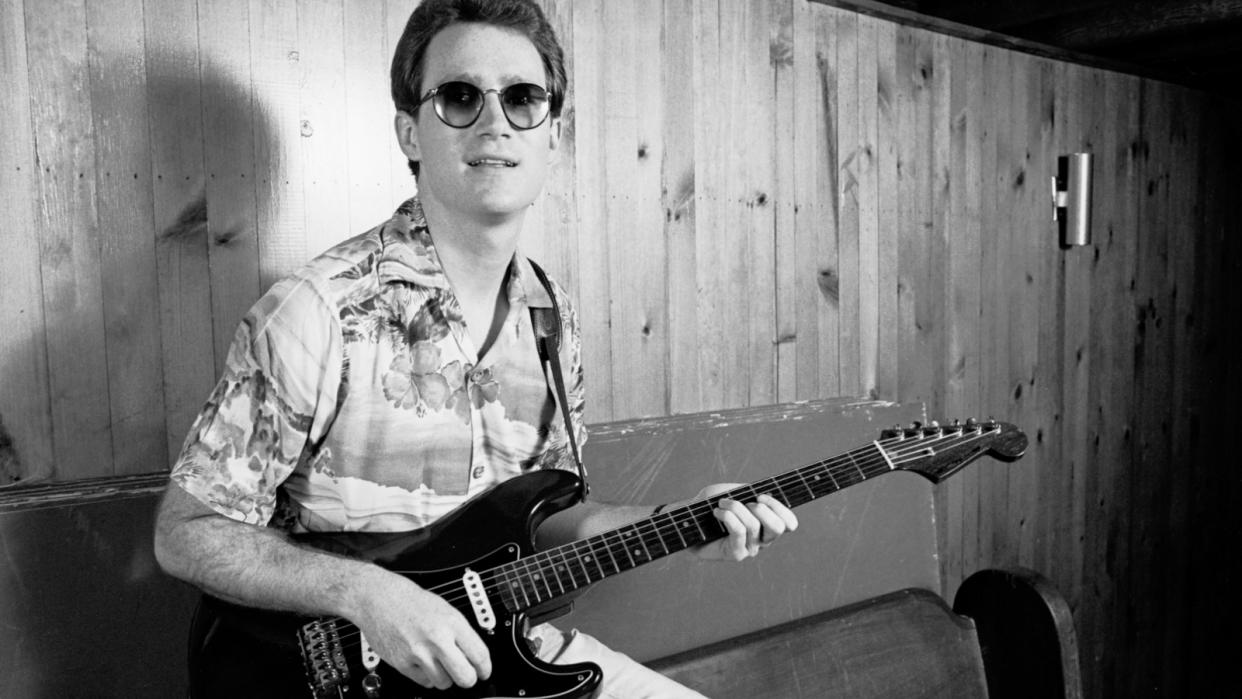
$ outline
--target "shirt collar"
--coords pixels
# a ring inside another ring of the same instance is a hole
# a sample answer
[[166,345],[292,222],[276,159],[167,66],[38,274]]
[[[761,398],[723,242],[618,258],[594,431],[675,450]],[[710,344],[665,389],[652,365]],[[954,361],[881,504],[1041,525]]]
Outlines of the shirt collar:
[[[452,290],[439,258],[419,200],[414,196],[402,204],[381,230],[381,249],[377,269],[381,284],[408,283],[424,287]],[[510,303],[515,308],[520,301],[529,307],[553,308],[552,300],[534,272],[529,260],[517,250],[511,264],[508,290]]]

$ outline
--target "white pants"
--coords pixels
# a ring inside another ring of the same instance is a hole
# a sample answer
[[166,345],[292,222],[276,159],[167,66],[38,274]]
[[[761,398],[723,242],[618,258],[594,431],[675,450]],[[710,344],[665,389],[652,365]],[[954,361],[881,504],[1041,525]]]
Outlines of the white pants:
[[602,687],[595,696],[599,699],[706,699],[704,696],[640,664],[624,654],[610,649],[592,636],[574,630],[562,631],[548,624],[542,624],[531,630],[529,637],[536,643],[538,656],[544,661],[556,664],[567,664],[589,662],[599,665],[603,676]]

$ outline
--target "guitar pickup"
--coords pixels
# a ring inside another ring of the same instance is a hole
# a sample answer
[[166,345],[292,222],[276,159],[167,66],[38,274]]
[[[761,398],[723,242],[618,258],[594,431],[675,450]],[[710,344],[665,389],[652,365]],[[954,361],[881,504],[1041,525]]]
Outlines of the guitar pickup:
[[496,624],[496,618],[479,573],[467,568],[462,577],[462,583],[478,626],[489,633],[494,631]]

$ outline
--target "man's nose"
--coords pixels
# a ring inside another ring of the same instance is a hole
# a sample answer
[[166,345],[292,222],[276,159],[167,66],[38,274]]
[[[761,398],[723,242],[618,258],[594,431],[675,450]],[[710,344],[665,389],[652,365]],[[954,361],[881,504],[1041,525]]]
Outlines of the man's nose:
[[510,134],[512,129],[502,105],[500,92],[495,91],[489,91],[483,94],[483,106],[476,126],[483,132],[495,135]]

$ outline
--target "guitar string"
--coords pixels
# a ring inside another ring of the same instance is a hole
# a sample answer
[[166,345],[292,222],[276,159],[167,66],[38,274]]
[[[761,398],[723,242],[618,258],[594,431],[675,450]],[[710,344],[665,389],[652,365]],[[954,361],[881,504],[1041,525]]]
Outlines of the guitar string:
[[[604,551],[614,558],[614,567],[619,571],[623,567],[615,564],[617,553],[622,553],[633,565],[651,560],[650,552],[646,548],[646,543],[658,544],[665,554],[670,553],[664,542],[665,537],[671,539],[670,532],[681,539],[684,547],[685,542],[677,526],[677,521],[682,518],[673,516],[678,510],[673,510],[592,538],[603,539],[605,544]],[[829,466],[831,460],[803,467],[772,479],[771,485],[782,492],[792,485],[799,485],[811,492],[814,498],[819,497],[801,475],[804,471],[828,465],[829,475],[837,489],[850,486],[884,472],[889,467],[882,454],[878,456],[871,454],[862,462],[853,458],[851,453],[835,459],[841,463]],[[554,578],[563,595],[565,590],[559,579],[560,573],[568,571],[577,584],[576,574],[569,567],[570,560],[579,560],[579,566],[587,580],[586,584],[590,583],[590,574],[586,563],[580,560],[579,550],[584,548],[598,558],[594,553],[599,548],[585,544],[585,540],[560,546],[508,564],[515,572],[530,574],[534,569],[540,572],[533,577],[542,579],[551,597],[558,596],[546,581],[549,577]],[[981,436],[974,433],[952,433],[925,437],[903,449],[885,450],[894,455],[893,466],[919,460],[925,457],[930,444],[946,440],[953,440],[965,443]],[[690,503],[709,513],[713,509],[715,500],[725,497],[741,495],[746,491],[757,497],[767,484],[752,484],[734,489],[728,493],[718,494],[708,500]],[[867,474],[863,469],[880,465],[879,470]],[[608,576],[603,571],[602,564],[597,563],[595,568],[601,572],[600,578]],[[504,585],[494,584],[488,588],[489,594]],[[856,480],[850,466],[859,472],[863,478]],[[651,533],[657,534],[658,541],[649,541]],[[556,563],[558,557],[565,562],[564,568]],[[644,550],[640,552],[634,543],[643,544]],[[616,541],[610,542],[606,540],[610,533]],[[540,594],[536,586],[534,590],[537,598]],[[836,473],[832,472],[833,466],[838,467]],[[542,575],[547,570],[551,575]],[[520,566],[521,570],[517,570],[514,566]],[[537,599],[536,604],[544,600]],[[639,540],[634,540],[636,534]],[[705,513],[700,511],[699,516]]]
[[[990,429],[945,432],[897,437],[884,439],[827,460],[806,465],[769,479],[776,490],[783,492],[787,487],[798,485],[812,493],[813,499],[841,490],[896,468],[901,464],[914,463],[928,457],[927,450],[943,441],[957,442],[947,448],[954,448],[999,432],[999,425]],[[617,573],[630,569],[617,564],[616,553],[623,553],[634,567],[653,560],[647,548],[645,560],[637,561],[630,554],[629,543],[622,541],[611,543],[605,541],[609,535],[620,536],[619,532],[627,527],[635,529],[640,541],[654,533],[662,541],[670,532],[685,541],[677,527],[677,520],[685,520],[685,515],[693,515],[696,527],[701,535],[707,535],[697,523],[700,518],[712,517],[716,500],[747,490],[755,491],[755,484],[750,484],[669,510],[636,523],[591,537],[587,540],[566,544],[481,572],[493,582],[483,584],[489,597],[498,593],[507,587],[497,580],[501,574],[494,572],[506,568],[532,577],[531,570],[537,567],[549,593],[549,601],[566,593],[553,564],[553,573],[562,592],[556,595],[546,583],[547,576],[541,574],[548,568],[541,560],[550,560],[558,552],[563,560],[568,560],[565,549],[576,549],[588,540],[605,540],[604,549],[613,559],[613,566]],[[335,622],[338,629],[338,638],[343,649],[350,650],[360,645],[360,633],[352,622],[341,617],[326,617],[316,620],[322,622]],[[457,607],[469,597],[457,579],[426,588]],[[816,494],[802,477],[802,473],[817,468],[827,469],[835,488],[827,493]],[[843,471],[856,470],[864,477],[856,481],[851,480],[842,485],[844,478],[839,479],[830,471],[835,468]],[[861,462],[851,456],[856,451],[864,451],[877,445],[882,448],[882,452],[868,456]],[[529,608],[542,603],[535,589],[536,601],[532,606],[524,588],[520,588]],[[590,576],[583,564],[582,569],[587,582],[570,590],[590,584]],[[601,580],[613,574],[605,573],[601,565],[597,564]],[[863,469],[881,467],[869,473]]]
[[[933,445],[944,441],[961,442],[951,446],[955,447],[999,432],[999,426],[991,429],[967,432],[959,431],[929,435],[918,435],[882,440],[854,451],[862,451],[878,444],[882,445],[886,444],[895,445],[891,448],[884,447],[883,451],[888,454],[894,469],[899,464],[912,463],[926,458],[928,449]],[[796,480],[801,480],[801,472],[816,468],[833,468],[829,462],[840,461],[834,465],[842,470],[852,466],[865,476],[861,480],[847,482],[845,486],[839,485],[841,479],[833,478],[836,489],[825,494],[837,491],[890,470],[883,454],[869,456],[864,462],[860,463],[852,457],[853,451],[822,462],[804,466],[771,479],[774,483],[781,480],[786,481],[785,486],[796,485]],[[710,517],[714,506],[714,501],[740,491],[754,489],[754,484],[733,489],[727,493],[718,494],[707,500],[696,501],[628,526],[638,529],[646,528],[650,529],[641,537],[649,535],[656,519],[666,519],[671,522],[676,519],[672,514],[694,514],[697,528],[701,529],[697,524],[698,519],[705,516]],[[519,565],[528,577],[532,568],[538,566],[541,571],[547,568],[536,559],[551,559],[550,555],[559,551],[564,560],[565,556],[561,549],[577,547],[582,542],[573,542],[492,569],[482,574],[488,574],[502,568],[509,568],[516,572]],[[457,606],[466,596],[458,581],[450,581],[427,589]],[[345,629],[345,633],[339,635],[343,648],[350,649],[359,644],[351,643],[359,634],[352,623],[343,618],[329,619],[320,621],[336,621],[340,627]],[[614,567],[618,573],[624,569],[616,564],[615,553],[625,553],[630,560],[633,567],[652,560],[648,554],[647,560],[636,562],[628,553],[626,542],[618,542],[622,545],[611,543],[605,543],[605,551],[614,558]],[[488,594],[494,594],[504,586],[498,582],[485,583]],[[658,537],[669,531],[664,524],[656,524],[654,530]],[[617,534],[620,529],[591,537],[591,539],[605,539],[610,534]],[[871,474],[863,474],[862,467],[882,466]],[[545,584],[549,593],[549,601],[559,596],[551,591],[551,587],[547,585],[545,576]],[[526,600],[528,607],[533,606],[522,587],[522,593]],[[539,593],[535,589],[536,605],[544,602],[539,598]],[[601,579],[610,575],[604,573],[602,567],[596,565],[601,574]],[[582,570],[587,576],[589,585],[589,576],[584,565]],[[672,531],[679,534],[674,521]],[[558,585],[564,595],[564,587],[558,581]],[[495,581],[498,575],[488,575]],[[777,489],[784,491],[784,487],[777,485]],[[807,484],[803,481],[802,486],[808,488]],[[851,463],[844,463],[847,458]]]
[[[966,432],[957,431],[946,434],[916,436],[883,440],[879,443],[895,444],[895,448],[885,448],[883,452],[888,453],[894,469],[900,463],[912,463],[926,458],[930,445],[945,441],[959,442],[963,444],[995,433],[999,430],[995,429]],[[672,517],[674,513],[685,514],[695,513],[696,528],[701,529],[696,521],[705,515],[709,516],[714,507],[715,500],[743,490],[754,490],[753,484],[734,489],[724,494],[719,494],[708,500],[697,501],[629,526],[639,530],[647,527],[648,532],[640,534],[640,538],[646,538],[654,526],[654,531],[662,540],[667,531],[665,524],[652,524],[658,519],[664,519],[675,524],[673,530],[680,537],[674,521],[681,517]],[[890,467],[882,455],[869,457],[860,464],[852,456],[852,451],[843,456],[799,468],[771,480],[775,482],[782,480],[788,481],[785,485],[795,484],[794,476],[801,480],[801,472],[818,467],[832,468],[828,464],[832,461],[841,461],[836,466],[842,468],[846,467],[844,459],[849,458],[852,464],[864,477],[859,482],[884,472]],[[546,569],[543,563],[538,563],[536,559],[551,559],[551,554],[560,553],[562,560],[569,560],[562,549],[568,548],[575,549],[582,542],[573,542],[506,565],[499,566],[484,573],[491,573],[498,569],[508,567],[517,572],[515,564],[520,564],[526,575],[530,577],[530,569],[537,566],[541,571]],[[464,595],[460,594],[462,589],[457,581],[450,581],[428,589],[433,592],[440,595],[452,604],[460,603]],[[343,649],[352,650],[357,644],[354,639],[360,636],[353,624],[344,619],[337,619],[340,626],[346,631],[339,635]],[[623,549],[614,544],[606,542],[605,549],[613,558],[616,572],[621,572],[622,568],[616,564],[615,553]],[[485,584],[489,594],[494,594],[502,585],[498,583]],[[869,474],[863,471],[863,467],[883,466],[884,467]],[[554,593],[544,577],[550,600],[560,596]],[[630,560],[632,566],[640,565],[627,552],[623,551]],[[582,570],[587,579],[586,585],[590,583],[590,577],[584,564]],[[842,489],[837,478],[833,477],[834,484],[838,487],[829,493]],[[609,575],[597,564],[601,579]],[[615,534],[620,530],[615,530],[592,538],[606,538],[606,534]],[[528,607],[532,605],[523,587],[521,592],[526,599]],[[566,593],[559,579],[559,575],[555,575],[562,594]],[[843,487],[848,487],[857,483],[851,480]],[[534,590],[537,599],[536,604],[540,603],[538,590]],[[640,562],[652,561],[648,551],[647,560]],[[490,575],[493,580],[497,580],[497,575]],[[802,487],[810,488],[804,481]],[[778,489],[783,491],[784,487],[777,485]],[[855,451],[866,450],[866,446]],[[622,546],[629,545],[622,541]],[[450,590],[442,592],[446,587]]]

